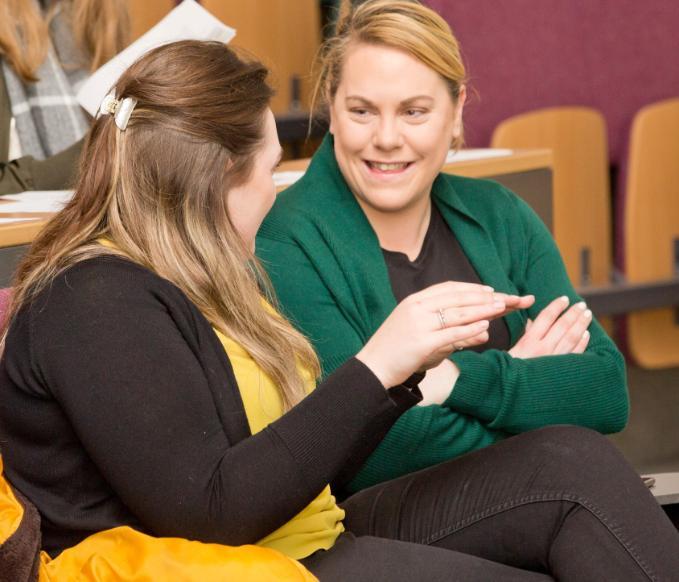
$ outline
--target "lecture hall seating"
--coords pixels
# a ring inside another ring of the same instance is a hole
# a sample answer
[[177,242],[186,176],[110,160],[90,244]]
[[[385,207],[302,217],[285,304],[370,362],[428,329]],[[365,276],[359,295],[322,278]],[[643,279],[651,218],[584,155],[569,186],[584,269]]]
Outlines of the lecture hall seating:
[[135,40],[148,30],[166,15],[176,4],[175,0],[148,0],[144,1],[134,0],[128,0],[128,8],[130,13],[131,25],[131,40]]
[[491,146],[499,148],[547,148],[553,150],[553,234],[564,259],[569,276],[574,285],[608,284],[611,271],[611,219],[606,126],[603,116],[593,109],[582,107],[558,107],[538,110],[512,117],[502,122],[494,131]]
[[[624,209],[624,228],[620,233],[623,240],[618,241],[624,250],[623,263],[627,282],[638,283],[679,276],[679,97],[659,102],[642,108],[634,118],[629,141],[628,163],[623,173],[626,177],[622,199],[618,202]],[[640,366],[653,369],[679,365],[679,308],[652,310],[630,314],[627,321],[627,343],[631,356]]]
[[247,0],[202,0],[201,4],[209,11],[226,24],[236,29],[237,33],[231,45],[245,49],[252,53],[272,71],[272,80],[277,92],[272,102],[272,110],[277,114],[288,112],[291,105],[291,80],[293,76],[299,77],[301,82],[300,104],[304,109],[308,109],[312,87],[310,73],[312,63],[321,41],[320,18],[320,8],[318,0]]

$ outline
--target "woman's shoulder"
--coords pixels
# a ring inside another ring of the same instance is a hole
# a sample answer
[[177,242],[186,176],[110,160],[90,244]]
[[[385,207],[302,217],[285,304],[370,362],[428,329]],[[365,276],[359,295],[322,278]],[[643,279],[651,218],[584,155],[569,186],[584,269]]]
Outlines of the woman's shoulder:
[[435,196],[446,205],[463,211],[482,223],[511,224],[532,222],[534,213],[525,201],[505,186],[491,179],[474,178],[442,173],[437,180],[439,185],[435,190]]
[[34,325],[59,325],[67,323],[71,325],[82,318],[97,317],[104,321],[114,322],[119,316],[121,310],[141,310],[146,306],[155,304],[174,305],[188,304],[188,300],[182,292],[171,283],[144,267],[124,258],[112,255],[103,255],[81,261],[69,267],[55,277],[26,307],[22,312],[31,319]]
[[127,289],[134,290],[165,287],[171,284],[148,269],[124,257],[111,254],[105,254],[80,261],[67,268],[57,275],[50,286],[50,293],[59,292],[76,293],[84,295],[93,295],[118,293]]
[[279,193],[273,206],[265,218],[258,233],[258,238],[265,238],[284,239],[293,233],[303,234],[306,229],[311,228],[314,224],[324,220],[330,210],[326,196],[327,190],[315,177],[305,175],[294,184]]
[[505,206],[515,206],[517,199],[517,195],[503,185],[496,181],[491,179],[466,177],[447,173],[441,173],[440,178],[445,181],[462,201],[464,203],[472,207],[486,207],[491,206],[496,209],[498,205]]

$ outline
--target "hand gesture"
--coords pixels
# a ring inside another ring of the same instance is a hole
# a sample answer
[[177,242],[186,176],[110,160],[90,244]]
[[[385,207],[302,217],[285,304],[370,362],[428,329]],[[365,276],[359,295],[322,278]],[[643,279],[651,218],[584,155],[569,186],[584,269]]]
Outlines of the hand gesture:
[[514,357],[523,359],[549,355],[558,355],[584,352],[591,336],[587,330],[592,320],[592,313],[583,301],[568,307],[570,301],[564,296],[553,301],[541,311],[533,322],[529,321],[523,336],[508,352]]
[[495,296],[492,288],[478,284],[454,282],[446,282],[431,286],[404,299],[394,310],[370,339],[356,357],[368,366],[387,388],[400,384],[416,371],[435,367],[454,350],[479,344],[488,340],[487,331],[490,319],[502,314],[507,308],[505,301]]

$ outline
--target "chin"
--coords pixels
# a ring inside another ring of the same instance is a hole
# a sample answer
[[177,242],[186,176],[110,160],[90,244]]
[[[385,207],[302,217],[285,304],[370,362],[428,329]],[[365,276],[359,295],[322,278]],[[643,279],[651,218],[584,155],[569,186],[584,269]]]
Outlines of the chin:
[[393,213],[405,210],[417,203],[417,197],[409,194],[383,192],[378,195],[374,195],[367,197],[362,197],[363,202],[376,210],[387,213]]

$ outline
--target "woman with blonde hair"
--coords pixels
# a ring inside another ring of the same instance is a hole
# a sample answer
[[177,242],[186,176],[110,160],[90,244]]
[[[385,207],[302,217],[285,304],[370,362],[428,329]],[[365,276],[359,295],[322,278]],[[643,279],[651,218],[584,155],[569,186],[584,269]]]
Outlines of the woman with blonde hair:
[[440,328],[436,314],[454,304],[455,284],[433,285],[400,303],[365,345],[317,386],[318,362],[310,344],[278,312],[266,278],[253,253],[256,230],[275,199],[273,173],[281,155],[263,66],[241,59],[220,43],[185,41],[152,50],[125,73],[105,101],[88,137],[74,198],[37,238],[17,274],[0,367],[0,438],[7,479],[41,512],[43,548],[54,555],[96,532],[124,524],[151,534],[232,545],[259,544],[298,559],[322,580],[550,580],[605,579],[643,580],[648,575],[667,578],[679,569],[679,537],[639,479],[612,446],[595,432],[566,427],[524,434],[469,456],[362,492],[338,504],[331,489],[347,481],[397,418],[421,398],[415,372],[437,365],[454,345],[479,335],[491,309],[483,305],[468,309],[469,324]]
[[129,26],[126,0],[4,0],[0,4],[0,194],[33,189],[60,189],[70,186],[75,175],[75,168],[82,144],[81,139],[89,127],[90,119],[77,103],[75,95],[80,84],[86,77],[126,46]]
[[328,40],[321,53],[317,95],[329,113],[330,131],[302,179],[282,194],[264,223],[258,239],[257,251],[268,271],[286,315],[313,341],[325,374],[332,372],[349,354],[357,352],[401,300],[431,284],[454,280],[458,286],[455,303],[435,317],[442,327],[468,321],[467,312],[474,305],[494,305],[487,329],[473,339],[457,343],[453,354],[430,372],[421,384],[425,404],[405,412],[348,487],[349,493],[438,463],[491,444],[513,434],[555,424],[575,424],[608,434],[622,430],[627,420],[629,407],[623,358],[569,282],[559,252],[544,224],[521,199],[496,182],[455,176],[441,172],[450,148],[459,148],[463,139],[462,113],[466,97],[466,73],[458,44],[448,25],[437,13],[412,0],[367,0],[353,10],[344,1],[336,36]]

